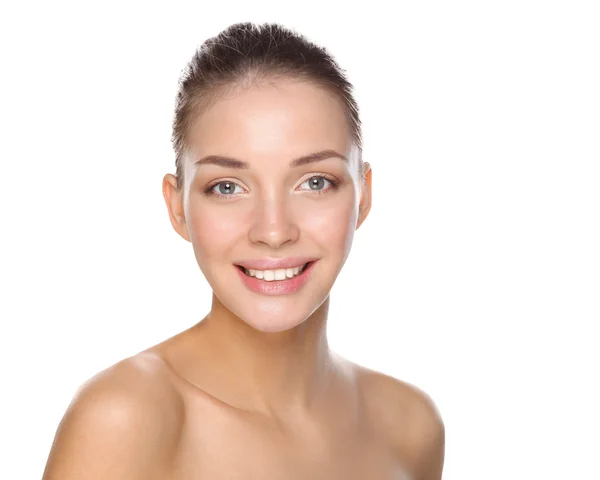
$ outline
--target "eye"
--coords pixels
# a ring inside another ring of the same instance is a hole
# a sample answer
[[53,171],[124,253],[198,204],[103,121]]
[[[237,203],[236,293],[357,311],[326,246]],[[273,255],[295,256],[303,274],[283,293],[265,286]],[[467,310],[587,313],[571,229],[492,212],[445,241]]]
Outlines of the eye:
[[317,193],[323,193],[331,189],[337,187],[337,183],[332,179],[327,178],[322,175],[316,175],[318,176],[313,176],[306,180],[302,185],[308,185],[308,189],[301,189],[306,190],[313,191]]
[[[231,181],[222,181],[208,187],[205,193],[219,197],[229,197],[238,194],[243,193],[243,189],[237,184]],[[238,190],[236,192],[236,186]]]

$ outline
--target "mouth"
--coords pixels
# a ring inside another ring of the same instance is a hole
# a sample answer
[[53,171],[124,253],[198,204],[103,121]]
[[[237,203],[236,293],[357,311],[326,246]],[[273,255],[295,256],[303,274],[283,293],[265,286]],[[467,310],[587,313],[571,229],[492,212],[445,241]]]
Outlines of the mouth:
[[288,280],[303,274],[304,272],[310,265],[315,263],[315,261],[311,261],[299,266],[291,268],[266,270],[259,270],[249,269],[240,265],[235,265],[242,273],[248,277],[253,277],[259,280],[270,282],[276,282]]

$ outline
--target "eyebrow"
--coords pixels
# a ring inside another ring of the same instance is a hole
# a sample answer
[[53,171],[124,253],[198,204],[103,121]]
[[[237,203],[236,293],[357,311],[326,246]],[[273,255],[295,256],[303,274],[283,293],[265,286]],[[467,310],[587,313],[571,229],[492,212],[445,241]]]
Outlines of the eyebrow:
[[[208,155],[196,161],[194,165],[200,165],[213,164],[227,168],[240,169],[247,169],[251,167],[247,162],[229,157],[217,155]],[[339,158],[347,162],[349,161],[345,156],[333,150],[324,150],[294,159],[288,165],[293,168],[297,167],[331,158]]]

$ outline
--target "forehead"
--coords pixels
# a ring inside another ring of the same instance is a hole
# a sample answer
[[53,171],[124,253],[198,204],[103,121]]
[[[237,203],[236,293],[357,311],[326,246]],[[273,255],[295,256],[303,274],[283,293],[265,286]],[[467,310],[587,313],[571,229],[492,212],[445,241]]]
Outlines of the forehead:
[[342,101],[333,93],[308,82],[281,81],[275,84],[267,84],[239,89],[220,98],[198,116],[188,132],[188,149],[192,158],[213,154],[227,155],[251,162],[255,159],[279,159],[287,164],[288,160],[320,150],[333,149],[349,157],[352,149],[352,139]]

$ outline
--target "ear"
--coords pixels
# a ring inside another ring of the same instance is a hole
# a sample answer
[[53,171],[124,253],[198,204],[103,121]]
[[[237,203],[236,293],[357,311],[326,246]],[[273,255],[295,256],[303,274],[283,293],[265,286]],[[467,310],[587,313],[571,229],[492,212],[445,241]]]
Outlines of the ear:
[[165,200],[167,207],[171,223],[176,232],[183,238],[188,241],[190,241],[190,237],[186,222],[183,206],[183,189],[179,190],[177,188],[177,177],[171,174],[166,174],[163,179],[162,186],[163,196]]
[[361,196],[359,206],[359,211],[357,221],[356,230],[360,227],[368,215],[371,208],[372,190],[372,170],[369,163],[365,162],[363,165],[363,178],[361,178]]

